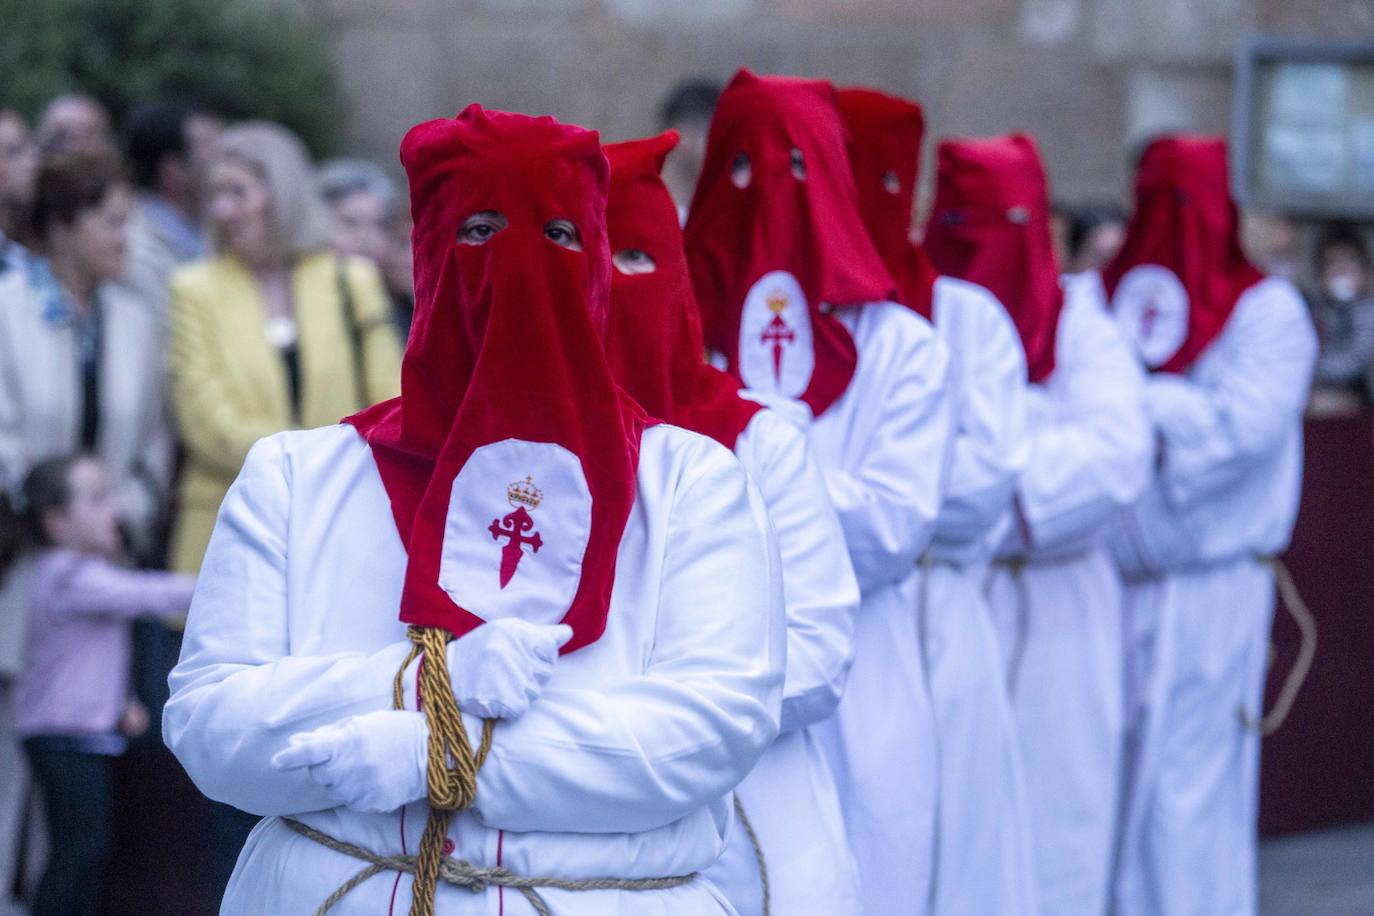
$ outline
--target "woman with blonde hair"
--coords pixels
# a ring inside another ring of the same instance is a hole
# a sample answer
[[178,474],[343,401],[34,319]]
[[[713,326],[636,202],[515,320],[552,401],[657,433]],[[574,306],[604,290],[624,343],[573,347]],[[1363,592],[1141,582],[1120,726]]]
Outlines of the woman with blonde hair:
[[327,207],[318,194],[310,160],[302,142],[283,126],[253,121],[224,131],[211,155],[207,207],[216,252],[209,258],[189,265],[173,276],[171,365],[174,405],[188,456],[180,487],[180,509],[172,532],[171,565],[176,570],[195,571],[200,565],[219,506],[254,441],[283,430],[331,424],[363,407],[399,392],[400,345],[389,319],[389,307],[379,273],[369,261],[331,254],[333,231]]

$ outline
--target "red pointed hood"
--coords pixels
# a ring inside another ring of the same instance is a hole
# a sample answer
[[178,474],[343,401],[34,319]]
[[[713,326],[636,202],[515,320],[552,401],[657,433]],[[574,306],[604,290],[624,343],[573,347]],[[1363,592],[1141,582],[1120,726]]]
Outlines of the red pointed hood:
[[651,415],[709,436],[733,450],[740,434],[761,405],[740,397],[737,379],[706,364],[699,316],[689,278],[676,207],[659,173],[666,157],[678,142],[678,135],[673,131],[654,137],[609,145],[605,148],[612,168],[607,216],[612,252],[642,251],[641,264],[653,270],[632,274],[613,269],[610,320],[606,343],[607,356],[617,380]]
[[1103,279],[1119,322],[1133,339],[1147,366],[1158,371],[1184,373],[1222,331],[1241,295],[1264,276],[1247,258],[1240,245],[1238,213],[1230,197],[1226,142],[1219,137],[1175,136],[1156,139],[1142,155],[1136,182],[1136,205],[1121,252],[1103,271]]
[[1004,305],[1017,328],[1026,356],[1030,382],[1039,384],[1052,374],[1055,364],[1055,348],[1063,295],[1051,235],[1047,180],[1035,141],[1025,134],[988,139],[951,140],[940,143],[936,198],[925,240],[926,250],[939,273],[976,283],[991,291]]
[[485,110],[474,104],[455,118],[431,121],[412,128],[402,144],[401,157],[410,181],[414,227],[416,310],[402,371],[402,395],[348,419],[370,444],[409,557],[399,617],[409,624],[444,628],[460,636],[489,619],[506,616],[571,625],[575,633],[565,653],[596,640],[604,630],[620,539],[634,499],[639,440],[647,418],[614,382],[600,345],[609,307],[609,251],[605,224],[608,166],[596,133],[549,119]]
[[911,240],[912,216],[919,179],[920,158],[925,129],[925,117],[919,104],[863,87],[839,89],[839,106],[848,129],[848,152],[856,183],[861,216],[878,251],[898,285],[900,301],[930,321],[933,313],[933,287],[938,275],[922,247]]
[[818,416],[846,391],[858,360],[853,338],[829,310],[895,298],[895,285],[863,227],[834,88],[828,82],[785,77],[760,77],[741,69],[722,94],[710,130],[702,174],[692,204],[685,235],[689,267],[702,313],[706,344],[725,355],[729,370],[748,387],[803,399]]

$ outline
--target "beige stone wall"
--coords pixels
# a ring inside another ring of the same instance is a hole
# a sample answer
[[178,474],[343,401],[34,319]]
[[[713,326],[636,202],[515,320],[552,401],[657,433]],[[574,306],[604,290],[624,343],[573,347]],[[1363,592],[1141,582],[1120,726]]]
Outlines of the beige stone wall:
[[934,135],[987,134],[1024,128],[1040,137],[1057,197],[1070,202],[1124,191],[1127,149],[1142,136],[1164,128],[1225,131],[1230,121],[1231,61],[1236,42],[1253,32],[1374,39],[1374,3],[1369,0],[306,0],[333,35],[349,107],[346,140],[351,150],[391,163],[405,128],[424,118],[451,114],[470,101],[536,113],[548,113],[599,129],[611,140],[655,131],[659,100],[680,79],[699,75],[726,79],[739,65],[877,86],[923,102]]

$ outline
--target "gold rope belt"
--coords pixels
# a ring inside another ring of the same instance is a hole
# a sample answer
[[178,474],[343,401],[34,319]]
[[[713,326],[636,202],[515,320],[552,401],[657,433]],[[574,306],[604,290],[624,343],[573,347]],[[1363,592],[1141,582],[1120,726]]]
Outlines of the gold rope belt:
[[[551,916],[551,910],[536,889],[540,888],[575,891],[616,890],[639,891],[671,889],[688,884],[696,878],[696,874],[659,878],[628,879],[614,878],[567,879],[552,877],[521,876],[503,867],[481,867],[443,855],[440,862],[437,878],[444,883],[481,893],[489,887],[507,887],[520,891],[539,916]],[[383,871],[395,871],[413,875],[418,875],[420,857],[411,855],[389,856],[378,855],[356,845],[341,841],[293,819],[283,818],[281,822],[297,833],[325,847],[368,863],[367,867],[343,884],[320,905],[314,916],[322,916],[356,887]]]
[[495,720],[484,720],[479,746],[474,750],[453,693],[447,658],[447,646],[454,636],[441,628],[411,626],[407,634],[412,646],[393,681],[393,706],[404,710],[403,672],[421,655],[431,664],[417,678],[419,704],[428,725],[427,770],[428,815],[417,856],[380,856],[353,844],[343,842],[295,820],[283,817],[282,822],[295,832],[323,846],[369,864],[329,896],[315,912],[322,916],[357,886],[387,869],[414,875],[410,916],[434,916],[437,886],[440,881],[479,892],[491,886],[518,889],[539,916],[552,916],[536,887],[578,891],[618,889],[632,891],[671,889],[693,881],[696,875],[640,879],[597,878],[573,880],[550,877],[520,876],[502,867],[481,867],[443,855],[443,846],[454,812],[468,808],[476,801],[478,772],[490,752]]
[[762,916],[771,916],[771,891],[768,870],[764,850],[757,834],[745,810],[737,792],[734,795],[734,809],[750,843],[759,873],[762,893],[761,910]]
[[1289,570],[1276,556],[1261,560],[1272,569],[1281,603],[1287,611],[1300,631],[1301,639],[1298,654],[1281,688],[1273,709],[1256,720],[1242,707],[1239,712],[1243,727],[1257,732],[1264,737],[1271,735],[1281,727],[1291,711],[1294,702],[1310,671],[1316,653],[1317,627],[1315,616],[1302,597]]

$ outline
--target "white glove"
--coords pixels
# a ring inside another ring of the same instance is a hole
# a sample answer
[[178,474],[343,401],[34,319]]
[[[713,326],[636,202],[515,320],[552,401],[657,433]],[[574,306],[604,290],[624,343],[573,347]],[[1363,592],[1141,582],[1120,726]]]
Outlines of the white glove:
[[802,401],[779,394],[749,389],[741,389],[738,393],[741,398],[759,403],[772,410],[780,417],[804,434],[808,434],[815,420],[810,406]]
[[485,624],[448,645],[448,664],[454,696],[461,710],[484,718],[515,719],[527,712],[532,702],[540,695],[558,657],[558,650],[572,638],[573,630],[565,625],[539,625],[515,618],[501,618]]
[[307,768],[311,779],[325,789],[338,804],[357,811],[387,813],[427,795],[427,745],[429,733],[423,714],[417,712],[388,710],[353,716],[336,723],[290,736],[288,747],[272,757],[271,766],[280,771]]

